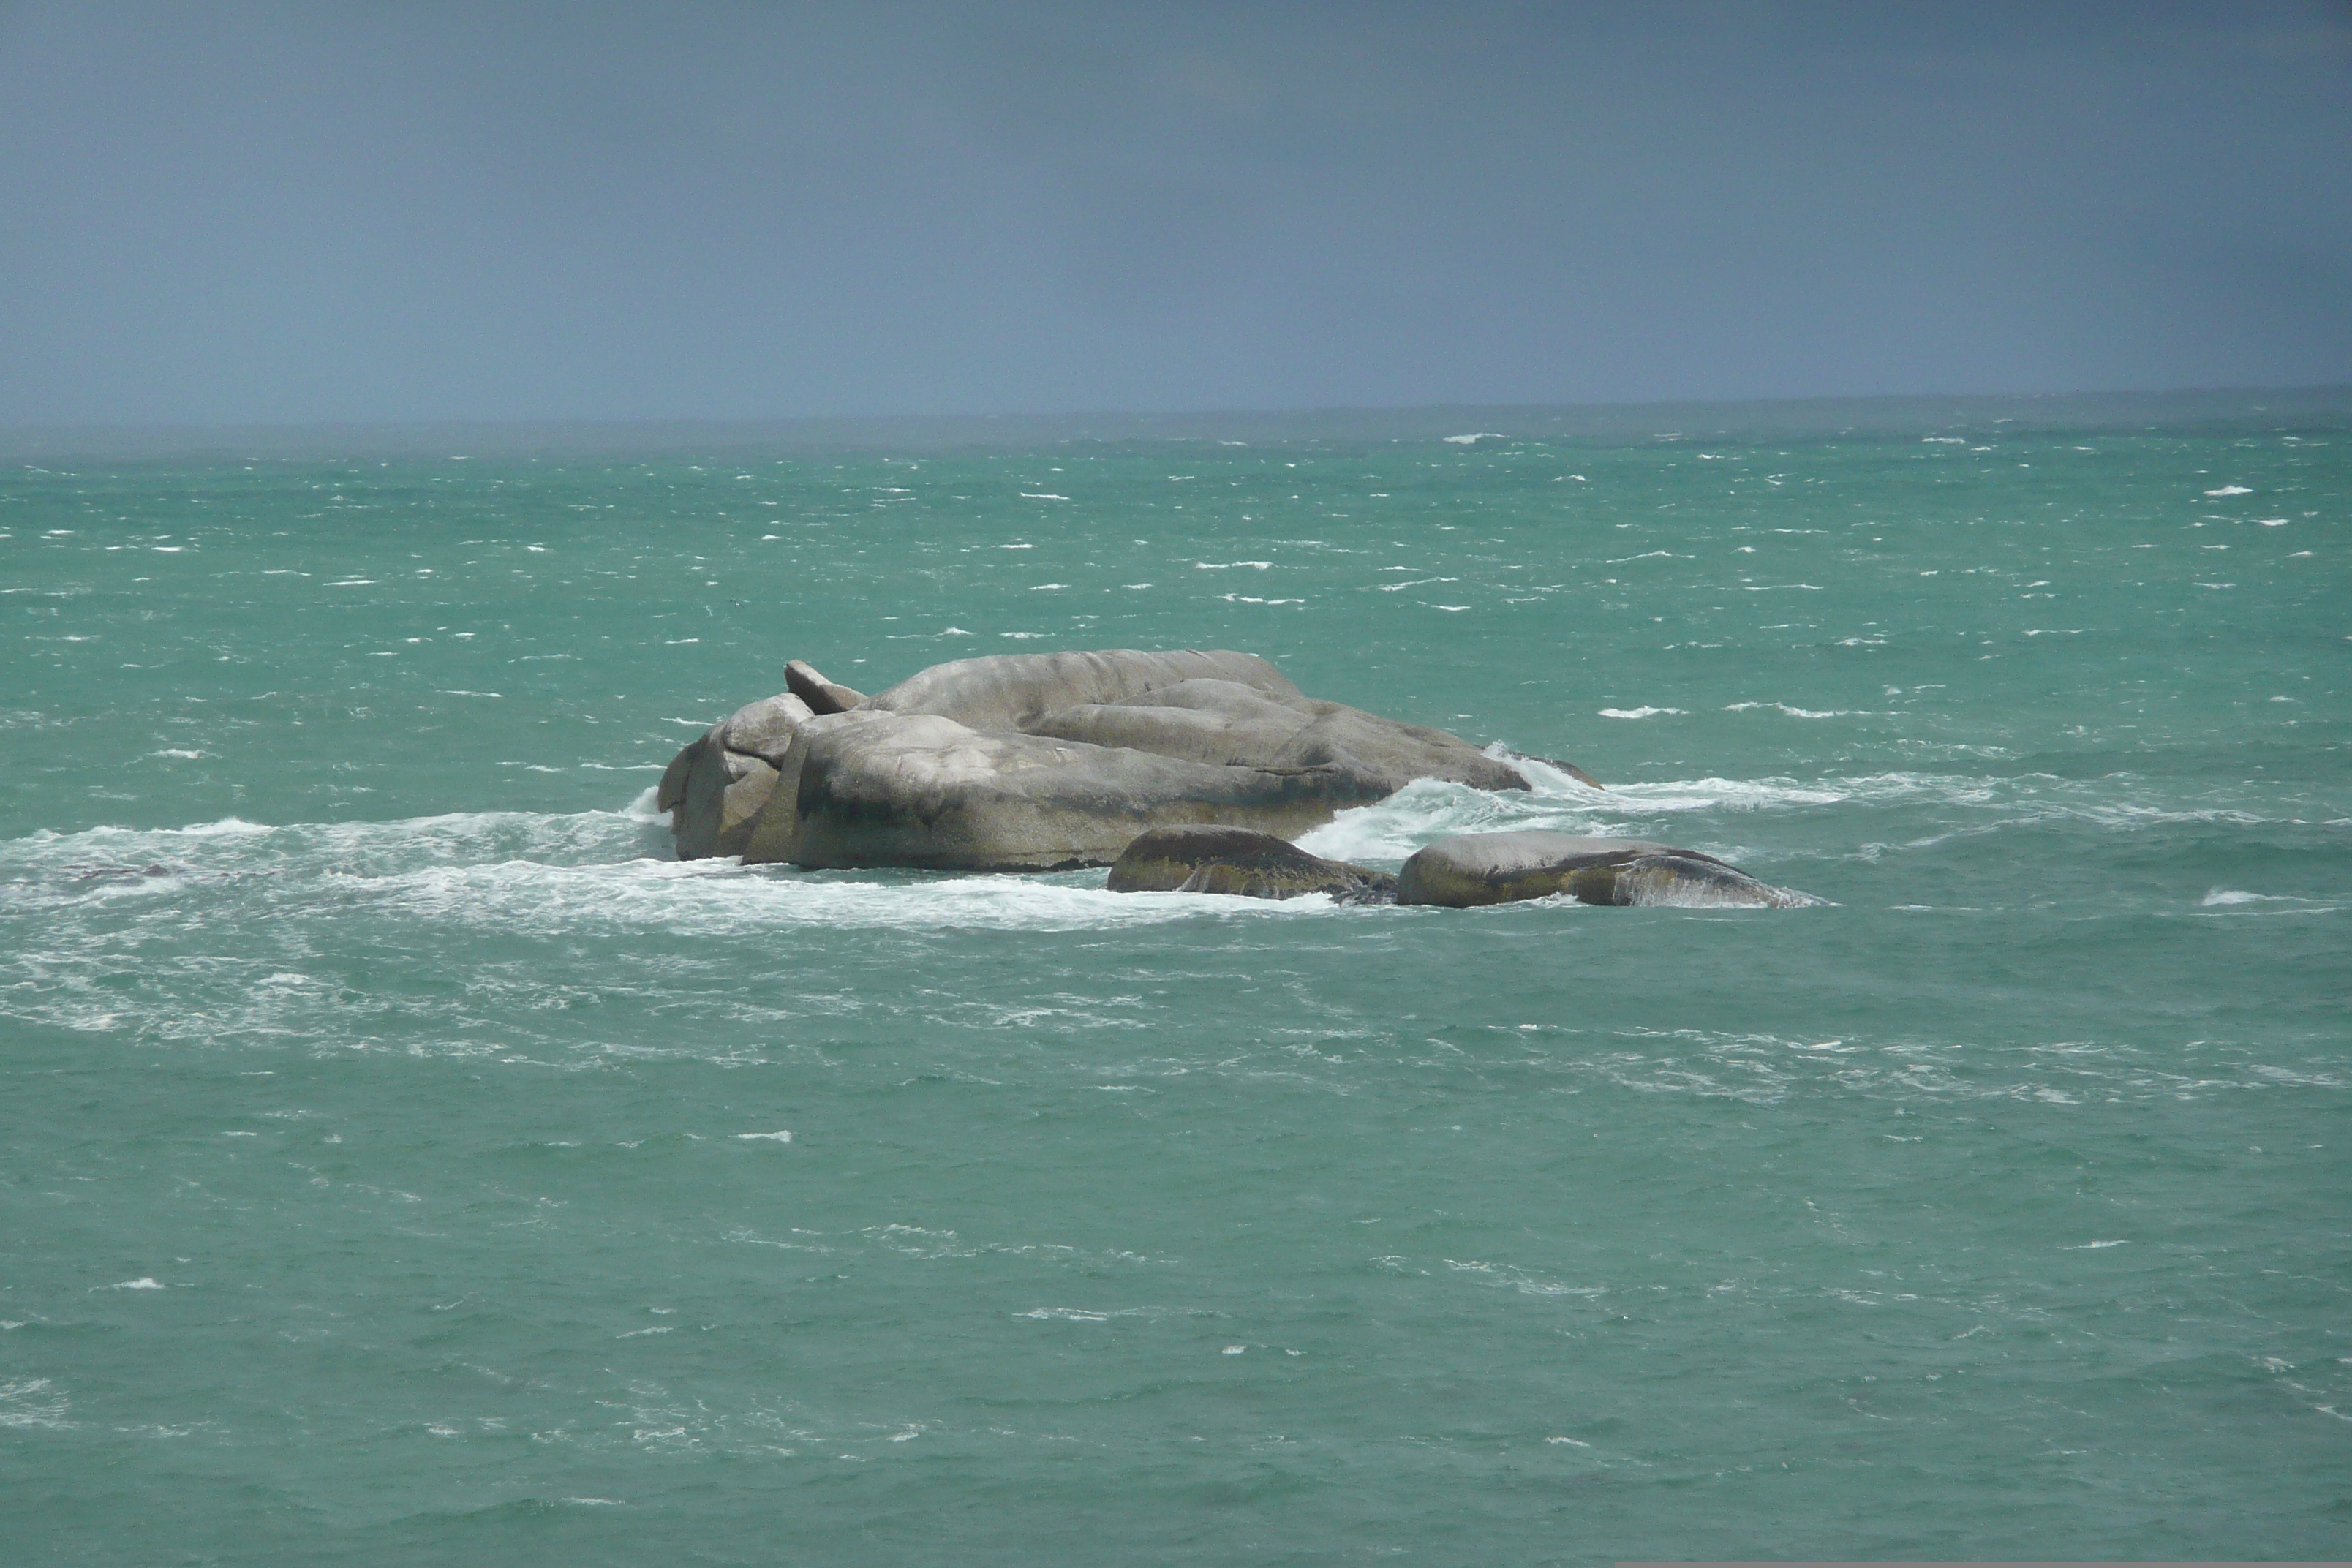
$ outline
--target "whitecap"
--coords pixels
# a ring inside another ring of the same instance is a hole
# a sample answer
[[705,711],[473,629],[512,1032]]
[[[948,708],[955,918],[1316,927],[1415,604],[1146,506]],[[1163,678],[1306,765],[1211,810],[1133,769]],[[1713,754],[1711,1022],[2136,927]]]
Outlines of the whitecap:
[[1483,439],[1507,439],[1503,433],[1492,432],[1475,432],[1449,436],[1442,437],[1444,442],[1463,446],[1471,446]]
[[1724,711],[1738,712],[1770,708],[1778,710],[1786,716],[1813,720],[1839,717],[1860,716],[1872,716],[1865,710],[1812,710],[1777,701],[1744,701],[1726,706]]
[[1643,706],[1631,710],[1612,708],[1605,708],[1598,710],[1598,716],[1622,720],[1640,720],[1661,715],[1683,715],[1686,710],[1669,707]]
[[2210,498],[2220,498],[2244,495],[2253,493],[2249,487],[2233,484],[2205,490],[2203,494]]
[[44,1428],[56,1429],[73,1425],[65,1418],[71,1403],[46,1378],[28,1378],[0,1382],[0,1427],[18,1429]]

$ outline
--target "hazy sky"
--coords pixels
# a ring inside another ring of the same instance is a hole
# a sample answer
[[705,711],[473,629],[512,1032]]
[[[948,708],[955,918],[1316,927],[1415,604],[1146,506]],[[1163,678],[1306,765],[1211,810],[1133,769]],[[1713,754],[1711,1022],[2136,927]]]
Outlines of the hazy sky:
[[699,417],[1322,406],[2310,384],[2352,382],[2352,6],[2273,3],[1402,5],[128,5],[0,4],[0,424]]

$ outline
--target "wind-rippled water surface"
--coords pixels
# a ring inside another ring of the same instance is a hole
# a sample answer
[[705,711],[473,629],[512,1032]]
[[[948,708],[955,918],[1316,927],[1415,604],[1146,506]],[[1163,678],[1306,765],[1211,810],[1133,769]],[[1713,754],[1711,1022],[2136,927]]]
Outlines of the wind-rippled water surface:
[[[1081,444],[1014,454],[60,463],[0,478],[0,1506],[12,1561],[121,1563],[1586,1563],[1633,1558],[2323,1558],[2352,1552],[2352,990],[2347,441],[2338,434],[1924,432],[1876,440]],[[804,658],[868,691],[951,657],[1089,647],[1246,648],[1316,693],[1592,770],[1606,792],[1541,767],[1526,796],[1424,784],[1311,835],[1310,848],[1387,866],[1444,832],[1537,826],[1687,844],[1829,901],[1803,910],[1367,909],[1104,891],[1101,878],[812,873],[673,860],[646,790],[676,746]]]

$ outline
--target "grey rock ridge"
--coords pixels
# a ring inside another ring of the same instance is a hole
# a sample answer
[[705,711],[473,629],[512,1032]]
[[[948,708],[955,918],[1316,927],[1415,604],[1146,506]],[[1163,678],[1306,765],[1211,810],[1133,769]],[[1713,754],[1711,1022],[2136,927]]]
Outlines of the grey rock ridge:
[[1398,879],[1391,874],[1317,857],[1281,838],[1251,829],[1218,826],[1182,826],[1151,830],[1133,839],[1112,865],[1106,886],[1113,892],[1169,891],[1213,893],[1281,900],[1321,892],[1347,903],[1393,903]]
[[681,750],[656,793],[682,858],[724,856],[813,868],[903,867],[965,869],[1045,869],[1110,864],[1138,835],[1164,826],[1220,825],[1293,836],[1426,777],[1490,789],[1528,789],[1520,771],[1453,735],[1307,697],[1265,659],[1234,651],[1109,651],[980,658],[935,666],[869,698],[795,660],[786,668],[787,691],[746,706]]
[[1524,831],[1454,836],[1426,846],[1407,859],[1399,874],[1398,903],[1472,907],[1567,894],[1586,904],[1699,907],[1791,907],[1820,902],[1809,895],[1772,887],[1709,855],[1647,841]]

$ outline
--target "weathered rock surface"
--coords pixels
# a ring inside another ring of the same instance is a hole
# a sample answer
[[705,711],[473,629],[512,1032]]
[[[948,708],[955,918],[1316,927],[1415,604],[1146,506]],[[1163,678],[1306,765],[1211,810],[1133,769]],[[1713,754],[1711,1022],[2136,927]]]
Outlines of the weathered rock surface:
[[747,705],[678,753],[656,791],[682,858],[740,854],[750,863],[785,861],[809,867],[919,867],[1008,869],[1110,864],[1136,836],[1157,826],[1215,824],[1291,837],[1425,777],[1490,789],[1528,788],[1520,771],[1449,733],[1307,698],[1266,660],[1240,652],[1110,650],[971,658],[933,667],[871,698],[832,681],[801,660],[786,666],[787,692]]
[[684,800],[691,770],[701,756],[708,742],[706,735],[698,737],[680,751],[667,765],[656,790],[656,810],[673,813]]
[[1806,895],[1768,886],[1712,856],[1653,842],[1527,831],[1452,837],[1427,846],[1407,859],[1399,875],[1399,903],[1471,907],[1567,894],[1586,904],[1704,907],[1789,907],[1819,901]]
[[942,716],[980,731],[1025,731],[1049,712],[1077,706],[1122,703],[1194,679],[1227,681],[1282,698],[1303,700],[1303,694],[1270,663],[1255,656],[1228,651],[1104,651],[983,657],[936,665],[867,700],[866,707],[877,710]]
[[1279,837],[1245,828],[1197,826],[1154,829],[1134,838],[1111,866],[1107,886],[1111,892],[1174,891],[1213,893],[1280,900],[1323,892],[1342,902],[1383,903],[1394,901],[1397,879],[1388,873],[1317,857]]

